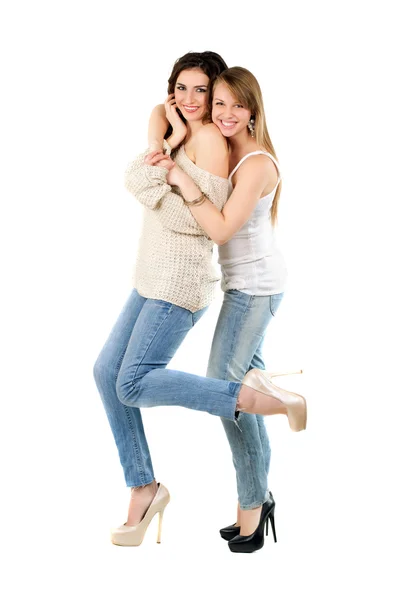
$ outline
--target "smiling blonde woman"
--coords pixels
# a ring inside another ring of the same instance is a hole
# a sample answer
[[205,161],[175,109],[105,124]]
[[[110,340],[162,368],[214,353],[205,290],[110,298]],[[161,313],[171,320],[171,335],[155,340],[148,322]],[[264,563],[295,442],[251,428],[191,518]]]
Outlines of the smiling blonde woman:
[[[246,69],[234,66],[218,76],[213,87],[212,120],[229,142],[229,198],[222,211],[213,205],[191,178],[170,158],[166,160],[160,152],[152,152],[146,159],[149,164],[163,164],[169,171],[166,181],[179,188],[195,220],[219,247],[219,261],[221,265],[224,299],[214,335],[207,375],[212,378],[245,383],[251,381],[259,389],[271,393],[277,391],[266,375],[262,352],[267,326],[277,311],[282,299],[286,281],[286,265],[276,242],[275,227],[281,184],[280,170],[275,151],[267,129],[261,90],[256,78]],[[271,520],[275,542],[275,501],[267,486],[270,463],[270,445],[263,417],[257,414],[257,407],[252,405],[252,411],[240,412],[237,423],[224,417],[222,421],[231,447],[237,481],[238,501],[236,524],[220,529],[221,536],[228,541],[232,552],[251,552],[262,547],[264,540],[264,529]],[[303,398],[298,397],[296,416],[290,423],[293,430],[300,430],[306,427],[306,406]],[[191,200],[203,195],[204,202],[195,203]]]
[[173,70],[173,82],[176,106],[169,99],[170,109],[183,121],[185,132],[184,143],[174,153],[174,162],[167,156],[172,149],[167,142],[163,142],[167,154],[157,155],[157,165],[149,163],[153,154],[143,153],[131,163],[126,172],[126,186],[144,206],[143,225],[136,264],[135,286],[95,365],[94,375],[109,421],[119,453],[127,484],[132,490],[127,522],[112,531],[112,541],[116,545],[140,546],[149,523],[155,515],[159,514],[159,527],[170,496],[166,487],[156,482],[139,408],[162,406],[180,406],[209,413],[229,420],[237,427],[237,412],[244,411],[254,414],[286,414],[292,427],[302,428],[304,399],[278,388],[266,380],[260,384],[260,374],[250,373],[244,378],[243,385],[238,382],[198,376],[166,368],[188,332],[201,317],[212,299],[217,278],[211,263],[212,240],[193,217],[179,190],[168,182],[170,162],[195,185],[197,196],[196,205],[210,202],[219,214],[228,197],[228,150],[226,140],[216,125],[208,122],[210,89],[214,79],[225,68],[222,59],[214,53],[190,53],[179,59]]

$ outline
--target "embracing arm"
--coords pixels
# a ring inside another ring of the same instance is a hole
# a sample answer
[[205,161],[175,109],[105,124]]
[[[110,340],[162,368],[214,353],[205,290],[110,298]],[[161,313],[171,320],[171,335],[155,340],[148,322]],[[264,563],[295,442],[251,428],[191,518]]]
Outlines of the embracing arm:
[[[214,124],[208,124],[202,128],[196,137],[196,143],[193,149],[195,157],[195,166],[201,170],[198,174],[202,182],[201,186],[194,184],[192,178],[180,169],[180,173],[186,175],[185,181],[191,181],[197,192],[197,196],[191,196],[191,199],[198,197],[202,192],[206,195],[217,212],[221,211],[227,200],[228,196],[228,186],[229,152],[226,140]],[[180,188],[180,184],[173,182],[176,185]],[[182,188],[180,191],[184,195]]]
[[[191,213],[189,207],[185,205],[181,196],[173,192],[167,178],[168,171],[174,164],[168,156],[171,150],[168,144],[164,139],[164,146],[167,156],[159,152],[159,157],[156,164],[149,164],[148,150],[139,156],[128,166],[125,176],[125,184],[127,188],[143,205],[152,210],[156,211],[163,225],[176,232],[200,235],[207,235],[202,226]],[[199,185],[193,184],[200,194],[204,193],[215,206],[217,211],[221,210],[227,200],[228,188],[228,181],[225,177],[228,170],[228,152],[226,142],[222,135],[217,131],[215,126],[211,125],[205,127],[198,139],[195,149],[196,153],[196,164],[192,166],[196,173],[196,179]],[[162,164],[169,164],[168,169]],[[187,178],[193,183],[190,177]]]
[[[189,209],[183,202],[181,197],[172,191],[171,186],[166,182],[167,169],[160,166],[151,166],[144,163],[144,159],[148,151],[146,151],[129,164],[125,173],[125,186],[145,207],[156,212],[163,225],[174,232],[196,235],[206,235],[204,231],[192,215]],[[164,141],[164,146],[168,152],[170,150]]]
[[[266,168],[266,157],[261,155],[252,157],[244,162],[237,173],[237,180],[235,188],[221,212],[207,199],[204,203],[198,206],[190,207],[190,211],[197,221],[212,240],[219,245],[223,245],[235,235],[248,220],[256,206],[263,191],[271,180],[271,171]],[[201,192],[191,178],[180,169],[174,177],[174,184],[178,185],[185,199],[189,202],[200,196]]]

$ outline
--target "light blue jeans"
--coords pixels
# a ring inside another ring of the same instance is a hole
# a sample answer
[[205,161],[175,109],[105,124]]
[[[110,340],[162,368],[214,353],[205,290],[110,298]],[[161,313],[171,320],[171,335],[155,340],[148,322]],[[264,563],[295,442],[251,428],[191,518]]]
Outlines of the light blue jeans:
[[204,411],[235,423],[235,410],[241,383],[221,380],[165,369],[173,357],[186,335],[204,313],[206,308],[194,313],[165,301],[146,299],[133,290],[95,364],[94,376],[115,439],[127,486],[139,487],[154,481],[153,469],[139,408],[171,405]]
[[[224,294],[224,299],[214,335],[207,373],[212,378],[241,382],[249,369],[256,368],[265,369],[262,353],[262,347],[267,326],[279,307],[283,294],[267,296],[255,296],[246,294],[236,290],[230,290]],[[238,498],[240,506],[244,510],[257,507],[264,503],[268,487],[268,479],[271,451],[263,416],[243,413],[239,413],[237,422],[221,418],[232,452],[233,462],[236,472]]]

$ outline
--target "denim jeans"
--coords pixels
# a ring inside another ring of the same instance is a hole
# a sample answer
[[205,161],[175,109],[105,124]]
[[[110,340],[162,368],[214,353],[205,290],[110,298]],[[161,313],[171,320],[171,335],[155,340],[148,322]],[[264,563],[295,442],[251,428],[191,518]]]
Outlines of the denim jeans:
[[144,298],[133,290],[95,364],[94,376],[115,439],[127,486],[138,487],[148,484],[154,479],[153,469],[139,408],[161,406],[181,406],[210,413],[235,422],[235,408],[241,385],[236,382],[203,377],[165,368],[173,357],[186,335],[204,313],[206,308],[194,313],[165,301]]
[[[236,290],[230,290],[224,294],[224,299],[214,335],[207,373],[208,377],[241,382],[249,369],[256,368],[265,369],[262,354],[262,347],[267,326],[279,307],[283,294],[268,296],[252,296]],[[236,472],[238,498],[241,509],[251,509],[259,506],[265,501],[268,488],[268,478],[271,450],[263,416],[240,413],[237,422],[221,418],[232,452],[233,462]]]

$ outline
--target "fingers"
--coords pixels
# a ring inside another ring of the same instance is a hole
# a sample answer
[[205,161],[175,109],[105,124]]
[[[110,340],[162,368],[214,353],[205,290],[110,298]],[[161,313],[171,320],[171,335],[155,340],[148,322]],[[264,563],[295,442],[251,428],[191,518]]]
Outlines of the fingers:
[[164,155],[163,150],[159,149],[152,151],[147,154],[146,157],[147,158],[153,158],[154,156],[159,154]]
[[144,160],[145,165],[146,164],[153,164],[166,156],[163,153],[163,151],[157,150],[147,154]]
[[165,168],[171,169],[175,164],[170,157],[165,155],[161,152],[154,152],[148,154],[145,158],[145,164],[153,166],[157,165],[167,167]]
[[169,171],[171,171],[175,165],[175,164],[172,160],[166,159],[162,159],[157,163],[151,166],[157,166],[165,168]]
[[176,108],[176,102],[174,94],[170,94],[164,104],[166,109],[167,111],[168,109],[169,108]]

